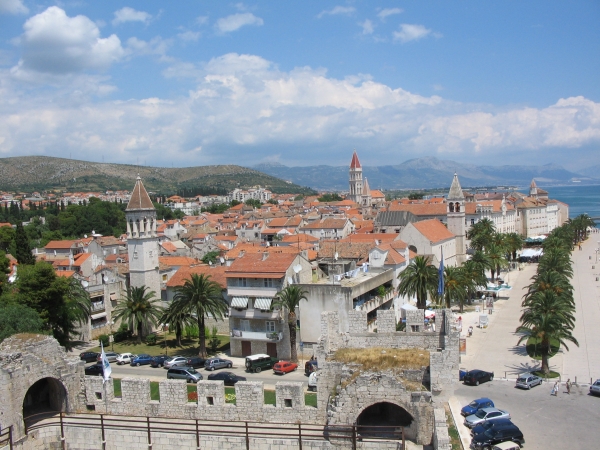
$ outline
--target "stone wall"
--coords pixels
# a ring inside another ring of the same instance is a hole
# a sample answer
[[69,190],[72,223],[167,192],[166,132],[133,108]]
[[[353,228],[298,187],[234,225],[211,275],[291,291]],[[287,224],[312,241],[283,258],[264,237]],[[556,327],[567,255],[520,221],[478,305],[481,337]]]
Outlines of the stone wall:
[[434,411],[434,419],[433,423],[434,429],[433,442],[433,446],[435,450],[451,450],[452,448],[449,436],[445,410],[442,408],[435,408]]

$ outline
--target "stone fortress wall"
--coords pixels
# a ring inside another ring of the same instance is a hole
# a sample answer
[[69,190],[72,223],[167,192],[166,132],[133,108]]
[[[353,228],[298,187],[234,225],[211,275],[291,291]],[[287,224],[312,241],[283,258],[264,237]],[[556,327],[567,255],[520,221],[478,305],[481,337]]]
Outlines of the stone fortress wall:
[[[378,329],[376,333],[366,332],[367,318],[364,311],[349,311],[349,332],[340,333],[337,312],[323,312],[321,327],[322,335],[315,354],[321,364],[317,392],[317,407],[305,406],[304,385],[299,382],[277,382],[276,387],[276,405],[265,405],[262,382],[238,382],[235,387],[236,404],[226,403],[223,381],[198,381],[197,386],[198,401],[188,402],[186,382],[182,380],[164,380],[159,383],[160,401],[150,400],[150,381],[145,379],[127,378],[121,380],[121,398],[115,398],[112,379],[103,384],[101,377],[84,376],[84,363],[75,356],[69,356],[52,337],[36,335],[18,335],[10,338],[0,345],[0,426],[3,430],[11,424],[22,449],[37,448],[41,441],[25,436],[23,421],[23,407],[28,403],[27,396],[43,396],[54,411],[178,419],[195,419],[204,421],[338,425],[354,425],[363,410],[376,403],[393,403],[408,412],[415,420],[405,429],[407,437],[424,444],[435,441],[438,449],[446,449],[447,431],[435,407],[451,393],[458,368],[458,334],[449,330],[449,311],[439,311],[436,317],[436,332],[417,331],[423,326],[422,315],[410,318],[415,327],[406,332],[396,332],[394,311],[379,311],[378,316]],[[431,391],[411,391],[395,378],[384,373],[362,374],[342,389],[340,382],[347,367],[326,358],[341,347],[423,348],[430,351],[430,377],[424,373],[404,374],[431,382]],[[313,441],[308,448],[344,448],[333,441]],[[39,380],[46,380],[46,394],[31,392]],[[278,439],[269,444],[266,439],[256,448],[279,449]],[[48,448],[53,446],[44,434],[51,431],[35,430]],[[382,442],[382,447],[361,443],[363,448],[389,448]],[[75,426],[69,433],[79,436]],[[230,448],[236,448],[234,437]],[[209,449],[211,440],[205,437]]]

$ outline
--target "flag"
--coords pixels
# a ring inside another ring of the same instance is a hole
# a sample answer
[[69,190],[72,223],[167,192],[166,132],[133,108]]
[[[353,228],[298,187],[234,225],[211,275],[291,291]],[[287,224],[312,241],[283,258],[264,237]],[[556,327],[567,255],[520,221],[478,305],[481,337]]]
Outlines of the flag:
[[441,258],[439,267],[438,272],[438,295],[443,297],[444,293],[444,263],[443,250],[442,248],[441,254]]
[[101,342],[101,363],[103,367],[103,377],[105,383],[110,377],[112,370],[109,362],[104,351],[102,341]]

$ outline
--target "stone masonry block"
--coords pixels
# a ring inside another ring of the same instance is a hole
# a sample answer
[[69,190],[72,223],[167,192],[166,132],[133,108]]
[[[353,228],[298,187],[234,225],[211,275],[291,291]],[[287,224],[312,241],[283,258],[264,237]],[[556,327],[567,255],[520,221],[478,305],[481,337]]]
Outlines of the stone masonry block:
[[395,311],[391,309],[392,310],[377,310],[377,329],[378,333],[388,333],[396,331],[396,320]]
[[215,381],[205,380],[197,382],[198,408],[202,409],[207,406],[221,406],[225,405],[224,381]]
[[135,404],[137,408],[140,405],[144,405],[151,400],[150,391],[150,380],[146,379],[129,378],[125,378],[121,380],[122,402],[125,403]]
[[247,408],[262,409],[264,402],[264,393],[263,382],[257,382],[241,381],[235,384],[236,398],[236,406],[242,408]]
[[305,400],[303,383],[299,382],[276,382],[276,408],[288,408],[305,407]]
[[185,380],[164,380],[159,382],[159,392],[161,403],[167,404],[171,407],[177,405],[184,406],[188,404],[187,395],[187,384]]
[[363,333],[367,331],[367,311],[348,310],[349,333]]

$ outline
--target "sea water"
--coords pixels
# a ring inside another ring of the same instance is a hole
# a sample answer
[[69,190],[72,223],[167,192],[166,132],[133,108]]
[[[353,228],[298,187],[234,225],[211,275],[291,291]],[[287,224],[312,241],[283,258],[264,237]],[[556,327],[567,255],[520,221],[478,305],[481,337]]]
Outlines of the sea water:
[[[548,192],[548,198],[558,200],[569,205],[569,217],[574,218],[584,213],[593,218],[600,218],[600,185],[571,185],[567,186],[556,186],[540,187]],[[595,225],[600,228],[600,220],[598,220]],[[528,188],[522,192],[528,193]]]

